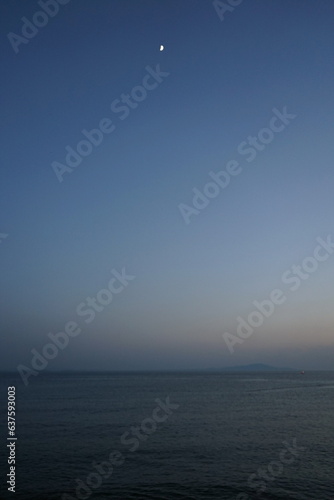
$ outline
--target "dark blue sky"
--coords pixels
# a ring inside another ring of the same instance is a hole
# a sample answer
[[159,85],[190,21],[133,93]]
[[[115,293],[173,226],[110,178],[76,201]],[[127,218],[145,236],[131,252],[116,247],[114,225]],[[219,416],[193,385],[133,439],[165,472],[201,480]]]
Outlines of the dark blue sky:
[[[52,369],[117,369],[200,368],[258,362],[309,368],[333,368],[333,297],[334,255],[323,261],[293,293],[281,278],[283,273],[313,254],[319,236],[324,239],[333,232],[333,11],[333,1],[245,0],[221,21],[210,0],[69,1],[26,43],[19,43],[16,54],[7,36],[9,32],[22,36],[23,16],[31,21],[40,7],[36,1],[13,1],[1,5],[2,98],[3,121],[2,140],[1,233],[9,235],[0,244],[3,297],[1,303],[2,327],[1,367],[14,370],[19,363],[29,366],[33,347],[40,351],[48,340],[48,333],[61,331],[69,320],[77,321],[83,331],[48,365]],[[231,355],[221,334],[236,334],[237,316],[246,317],[254,308],[253,301],[265,300],[276,287],[284,291],[287,300]],[[192,206],[193,187],[202,192],[212,173],[224,170],[231,159],[237,161],[242,171],[186,223],[178,205]],[[78,305],[108,286],[112,269],[123,270],[136,277],[88,324],[76,312]],[[66,145],[75,148],[85,138],[81,131],[96,129],[105,117],[112,128],[72,172],[65,172],[60,183],[51,164],[65,163]],[[250,163],[237,147],[269,126],[275,109],[284,111],[296,116],[274,135]],[[164,76],[144,80],[151,89],[139,90],[145,76],[160,68]],[[120,104],[132,91],[139,99]],[[129,111],[115,112],[123,104]]]

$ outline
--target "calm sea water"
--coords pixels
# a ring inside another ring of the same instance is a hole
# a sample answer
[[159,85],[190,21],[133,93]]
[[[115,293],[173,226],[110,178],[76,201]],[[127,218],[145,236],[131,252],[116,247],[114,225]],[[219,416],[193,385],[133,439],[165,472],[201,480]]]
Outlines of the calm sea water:
[[[325,500],[334,499],[334,372],[311,372],[304,375],[293,373],[278,373],[184,374],[40,374],[26,387],[12,375],[1,375],[1,422],[5,423],[6,390],[8,385],[17,387],[16,495],[7,491],[6,478],[7,471],[6,428],[2,424],[1,467],[1,498],[13,498],[29,500],[48,500],[65,498],[94,499],[160,499],[221,499],[231,500],[266,499]],[[172,408],[166,411],[166,398]],[[112,472],[110,458],[115,461]],[[102,461],[104,469],[97,470]]]

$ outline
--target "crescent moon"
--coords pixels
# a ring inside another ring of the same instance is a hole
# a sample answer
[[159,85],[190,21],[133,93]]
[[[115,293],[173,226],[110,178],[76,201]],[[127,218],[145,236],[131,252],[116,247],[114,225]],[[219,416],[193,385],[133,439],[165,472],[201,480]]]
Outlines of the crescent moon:
[[164,46],[162,45],[160,45],[160,49],[158,50],[163,51],[164,50]]

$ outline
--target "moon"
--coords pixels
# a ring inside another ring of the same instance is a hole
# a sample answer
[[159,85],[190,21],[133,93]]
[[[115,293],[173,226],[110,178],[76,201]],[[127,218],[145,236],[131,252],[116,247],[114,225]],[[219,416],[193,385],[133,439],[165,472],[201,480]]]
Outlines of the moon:
[[160,45],[160,49],[158,50],[163,51],[164,50],[164,46],[162,45]]

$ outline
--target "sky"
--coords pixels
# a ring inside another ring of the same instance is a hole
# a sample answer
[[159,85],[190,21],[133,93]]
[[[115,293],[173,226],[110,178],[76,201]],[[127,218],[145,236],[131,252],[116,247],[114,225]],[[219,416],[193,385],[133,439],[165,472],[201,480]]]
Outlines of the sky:
[[[217,3],[205,0],[73,0],[54,3],[14,0],[1,3],[2,109],[0,264],[2,281],[0,369],[15,371],[20,364],[32,369],[34,353],[50,352],[46,370],[166,370],[208,369],[252,363],[265,363],[302,369],[333,369],[333,302],[334,254],[330,244],[333,228],[333,90],[334,6],[332,0],[265,0]],[[260,323],[241,338],[236,327],[255,310],[254,301],[277,300],[281,290],[281,302],[267,305],[270,315],[253,314],[251,321]],[[52,335],[63,332],[70,321],[76,324],[75,335],[58,335],[67,346],[46,349]],[[220,171],[220,185],[211,181]]]

